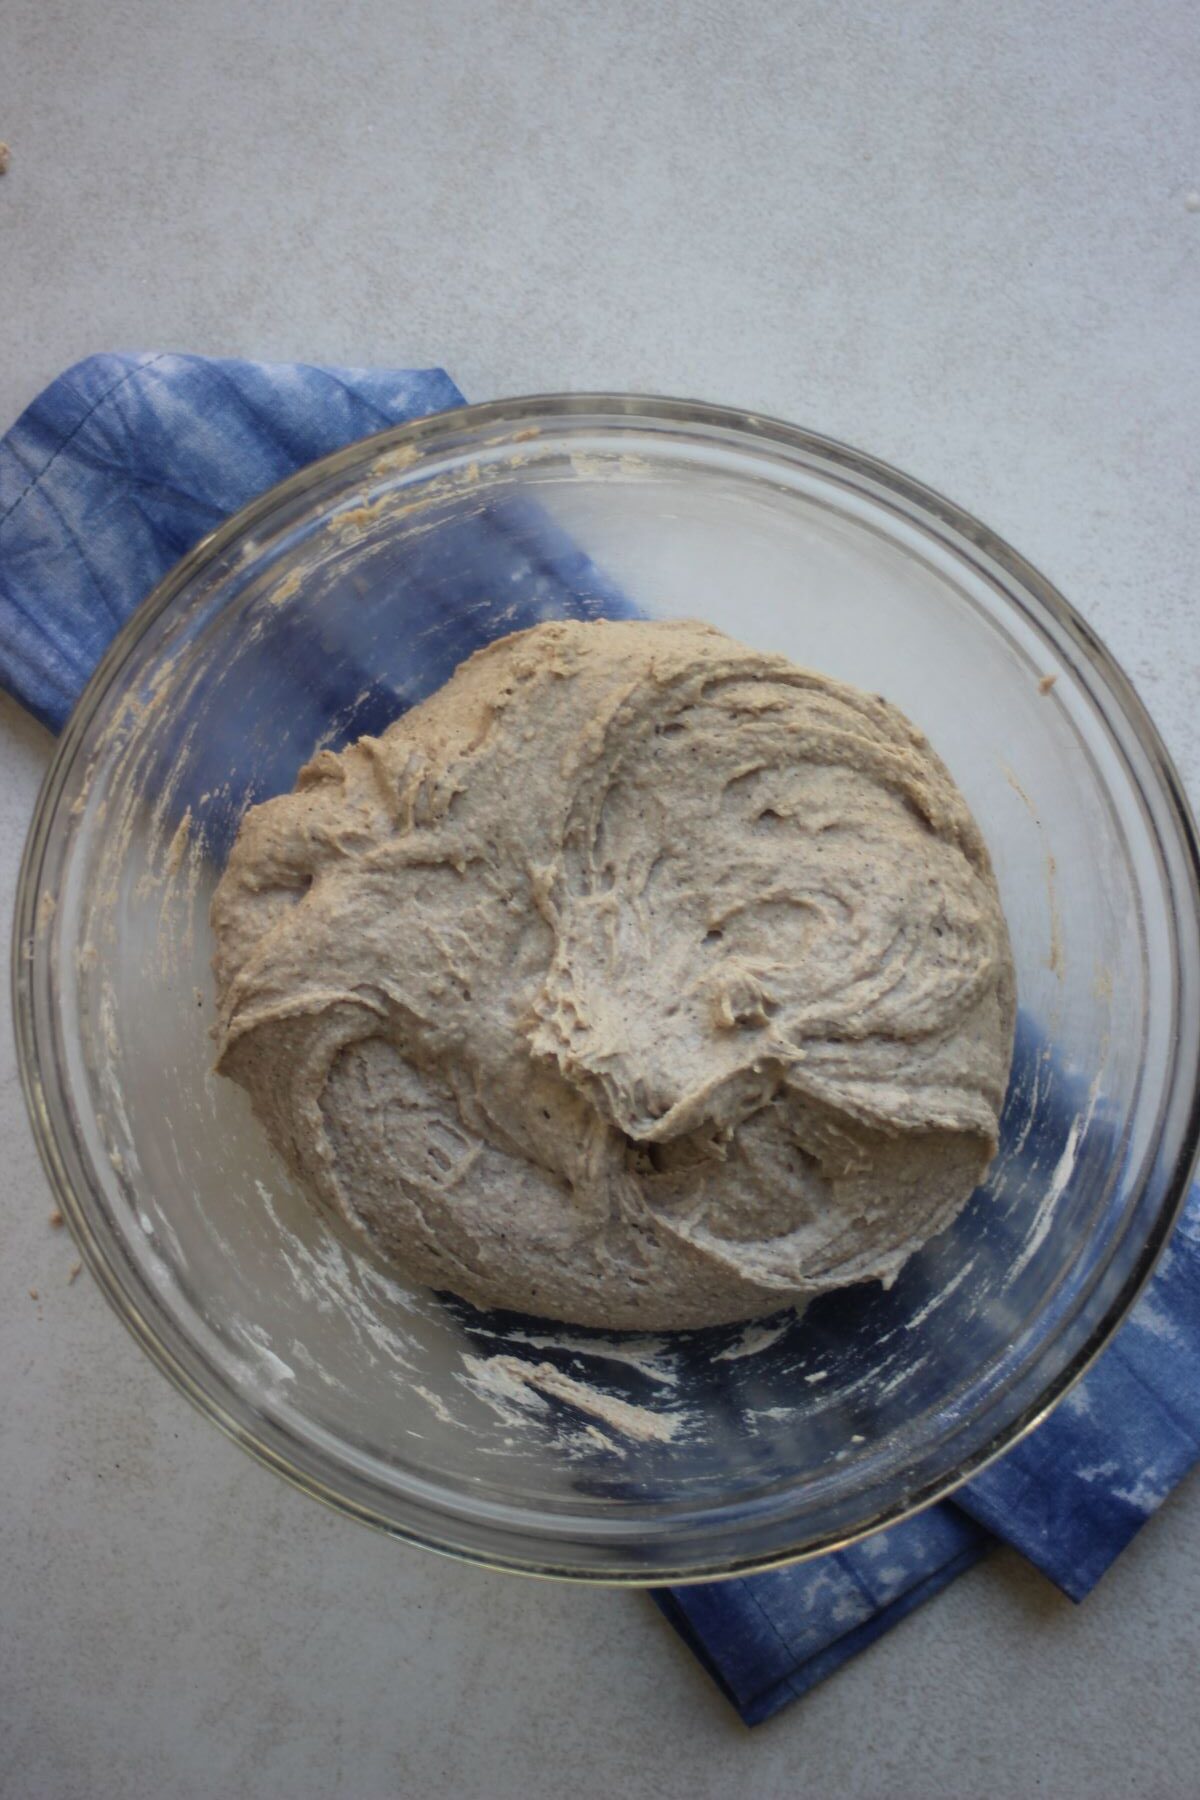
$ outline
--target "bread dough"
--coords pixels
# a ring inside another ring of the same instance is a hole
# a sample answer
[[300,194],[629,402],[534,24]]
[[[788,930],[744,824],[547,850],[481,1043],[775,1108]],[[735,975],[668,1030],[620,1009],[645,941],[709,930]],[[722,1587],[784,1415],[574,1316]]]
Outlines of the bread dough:
[[887,702],[745,647],[702,623],[552,623],[510,636],[471,657],[444,687],[378,737],[314,757],[291,793],[248,813],[214,899],[220,1070],[244,1085],[274,1144],[307,1187],[413,1277],[476,1301],[604,1327],[686,1328],[760,1315],[827,1288],[895,1275],[911,1252],[954,1218],[992,1158],[1011,1056],[1015,975],[989,854],[962,797],[922,734]]

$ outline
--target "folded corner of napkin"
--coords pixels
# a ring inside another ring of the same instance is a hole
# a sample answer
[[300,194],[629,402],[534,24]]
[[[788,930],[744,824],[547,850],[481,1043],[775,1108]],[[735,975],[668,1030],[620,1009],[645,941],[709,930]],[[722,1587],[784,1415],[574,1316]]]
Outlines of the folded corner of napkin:
[[177,561],[206,533],[261,492],[323,455],[390,426],[461,404],[462,395],[442,368],[383,370],[256,362],[165,352],[95,354],[76,363],[35,398],[0,441],[0,683],[51,730],[59,730],[116,629]]

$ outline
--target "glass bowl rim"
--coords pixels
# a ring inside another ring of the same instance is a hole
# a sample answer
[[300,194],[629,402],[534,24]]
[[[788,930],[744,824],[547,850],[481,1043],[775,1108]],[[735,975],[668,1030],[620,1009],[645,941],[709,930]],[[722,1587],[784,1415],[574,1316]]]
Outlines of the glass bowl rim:
[[[201,539],[165,574],[119,629],[83,689],[59,738],[39,791],[21,862],[14,913],[11,983],[18,1066],[33,1135],[55,1199],[91,1273],[116,1313],[158,1367],[201,1413],[260,1462],[332,1509],[401,1539],[465,1561],[520,1574],[629,1587],[680,1585],[738,1576],[802,1561],[849,1546],[944,1499],[1037,1428],[1098,1357],[1136,1302],[1180,1215],[1200,1148],[1200,1067],[1195,1074],[1179,1152],[1166,1180],[1165,1195],[1123,1285],[1074,1355],[1017,1415],[953,1470],[852,1528],[794,1547],[721,1560],[711,1567],[628,1571],[557,1564],[552,1556],[502,1554],[397,1521],[315,1476],[222,1404],[223,1376],[207,1387],[143,1314],[87,1217],[95,1198],[81,1199],[71,1179],[45,1084],[34,973],[39,954],[36,926],[41,872],[61,794],[89,725],[123,665],[153,624],[197,575],[279,510],[322,482],[392,452],[416,452],[403,463],[406,474],[449,435],[495,428],[513,440],[532,419],[589,419],[604,426],[691,427],[734,436],[867,482],[922,527],[934,522],[983,555],[1033,598],[1086,665],[1094,663],[1156,777],[1186,863],[1191,905],[1200,914],[1200,842],[1186,795],[1168,751],[1142,702],[1110,652],[1054,585],[988,526],[929,486],[855,447],[770,416],[697,400],[603,391],[518,396],[450,408],[361,437],[306,465],[255,497]],[[207,1367],[204,1353],[189,1343],[194,1361]],[[273,1424],[271,1436],[286,1437],[285,1428]]]

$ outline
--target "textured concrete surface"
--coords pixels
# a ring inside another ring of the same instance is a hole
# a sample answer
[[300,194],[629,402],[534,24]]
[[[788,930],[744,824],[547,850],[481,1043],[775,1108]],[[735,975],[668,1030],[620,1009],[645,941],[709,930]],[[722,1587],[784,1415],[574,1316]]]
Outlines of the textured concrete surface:
[[[1200,209],[1200,50],[1189,0],[1041,0],[818,4],[525,0],[293,0],[8,0],[0,10],[0,135],[13,149],[0,190],[0,425],[71,359],[97,348],[170,348],[348,362],[443,362],[471,395],[606,385],[702,395],[792,417],[898,462],[987,518],[1058,581],[1125,661],[1197,796],[1200,788],[1200,628],[1197,624]],[[1191,1795],[1197,1791],[1200,1483],[1186,1485],[1082,1609],[1073,1609],[1011,1555],[999,1555],[774,1724],[745,1734],[645,1601],[494,1577],[396,1546],[322,1511],[226,1445],[143,1359],[85,1277],[67,1287],[73,1247],[47,1225],[48,1194],[24,1121],[6,1023],[0,1041],[0,1409],[0,1792],[27,1800],[454,1795],[464,1800],[822,1794],[865,1796]],[[0,709],[0,884],[5,909],[49,740],[8,706]]]

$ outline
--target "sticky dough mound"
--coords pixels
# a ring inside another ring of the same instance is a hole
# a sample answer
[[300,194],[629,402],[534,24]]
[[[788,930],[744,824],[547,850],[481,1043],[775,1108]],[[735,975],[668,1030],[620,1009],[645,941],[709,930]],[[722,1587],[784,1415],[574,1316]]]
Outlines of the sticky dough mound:
[[909,1254],[954,1218],[992,1159],[1011,1054],[1015,986],[1008,936],[987,851],[964,801],[924,737],[892,706],[695,623],[550,623],[492,644],[384,734],[311,761],[294,791],[248,813],[214,900],[220,1070],[244,1086],[275,1146],[308,1188],[411,1276],[476,1301],[614,1329],[690,1327],[756,1316],[831,1287],[895,1275]]

